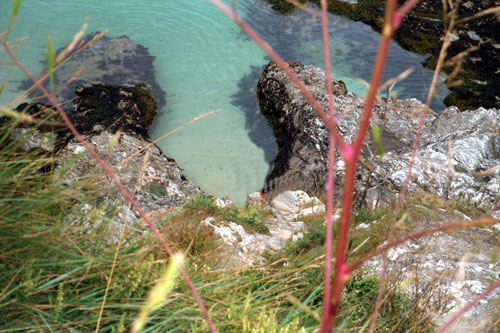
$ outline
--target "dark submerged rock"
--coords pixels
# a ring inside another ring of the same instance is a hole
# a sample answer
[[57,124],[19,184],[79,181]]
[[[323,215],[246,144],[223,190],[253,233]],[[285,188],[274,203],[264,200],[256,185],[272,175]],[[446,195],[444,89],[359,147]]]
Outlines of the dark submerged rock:
[[[148,129],[152,125],[157,113],[157,105],[151,93],[141,84],[131,87],[96,84],[82,87],[77,87],[76,91],[77,97],[73,100],[74,112],[67,112],[68,117],[80,134],[85,135],[95,135],[105,131],[115,133],[120,130],[133,135],[148,138]],[[59,151],[73,138],[73,134],[67,128],[57,110],[51,105],[40,103],[23,103],[17,107],[17,111],[26,113],[42,121],[37,129],[43,133],[54,132],[57,136],[55,143],[55,151]]]
[[[165,93],[156,81],[153,62],[155,57],[151,56],[147,48],[134,42],[128,36],[112,37],[103,36],[96,40],[92,44],[81,51],[72,55],[70,59],[54,72],[54,92],[62,89],[56,98],[60,102],[69,101],[76,97],[75,88],[96,84],[127,86],[135,86],[141,83],[149,90],[160,108],[165,105]],[[86,35],[84,42],[90,41],[96,37],[97,33]],[[31,82],[22,83],[21,90],[31,86]],[[79,74],[71,81],[77,72]],[[48,89],[48,81],[45,85]]]
[[74,101],[76,108],[76,112],[71,116],[78,130],[83,133],[89,133],[93,129],[95,125],[100,125],[109,131],[114,132],[119,129],[131,133],[136,133],[142,136],[147,136],[148,130],[152,124],[157,113],[157,105],[151,93],[141,84],[131,87],[96,84],[91,86],[77,87],[76,92],[77,96]]
[[[492,108],[500,108],[500,98],[498,94],[500,87],[500,52],[499,44],[500,19],[498,15],[492,14],[480,17],[457,26],[455,30],[456,38],[452,42],[448,51],[448,60],[473,46],[478,48],[463,57],[462,69],[455,78],[446,80],[445,84],[452,92],[443,102],[448,106],[457,106],[461,110],[481,107]],[[406,16],[394,38],[403,48],[416,53],[430,55],[423,63],[424,67],[434,70],[442,44],[443,31],[443,9],[441,0],[424,0],[418,2],[415,8]],[[329,11],[334,14],[340,15],[356,21],[361,21],[369,25],[377,31],[381,31],[384,16],[385,0],[358,0],[357,4],[338,0],[330,0],[329,5]],[[473,15],[483,10],[498,6],[498,2],[490,1],[470,0],[459,5],[456,15],[461,18]],[[287,0],[268,0],[274,9],[286,14],[293,10],[286,5]],[[453,72],[453,66],[445,66],[442,70],[446,75]],[[310,4],[319,5],[319,0],[309,0]],[[451,10],[448,3],[447,14]],[[405,1],[401,0],[398,5],[402,5]]]

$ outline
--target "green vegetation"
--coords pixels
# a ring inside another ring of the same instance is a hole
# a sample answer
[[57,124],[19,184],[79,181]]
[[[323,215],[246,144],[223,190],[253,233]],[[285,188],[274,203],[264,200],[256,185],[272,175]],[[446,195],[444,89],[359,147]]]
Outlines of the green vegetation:
[[200,211],[205,217],[211,216],[216,218],[220,222],[234,222],[243,226],[248,231],[269,234],[269,230],[266,224],[268,222],[268,218],[273,216],[272,211],[264,209],[260,206],[255,205],[247,208],[243,208],[238,206],[230,206],[222,208],[216,207],[215,198],[201,194],[194,197],[187,202],[184,206],[199,215]]
[[[142,318],[147,332],[185,331],[206,332],[207,326],[187,286],[179,279],[168,290],[169,295],[161,306],[147,305],[148,293],[158,283],[169,259],[150,232],[135,229],[117,218],[116,204],[101,200],[98,182],[90,176],[80,180],[66,180],[65,174],[76,160],[71,160],[62,165],[50,153],[39,148],[24,149],[31,135],[43,122],[34,125],[16,137],[11,134],[22,125],[5,117],[0,119],[0,256],[0,331],[77,331],[126,332],[143,309],[149,313]],[[225,332],[313,332],[319,328],[323,293],[323,283],[325,228],[323,215],[302,218],[309,227],[302,239],[288,242],[281,252],[270,255],[264,266],[228,268],[221,264],[226,254],[220,251],[219,240],[212,229],[199,224],[208,216],[215,217],[216,223],[237,222],[250,231],[269,233],[266,224],[273,212],[260,206],[219,208],[212,197],[198,194],[180,208],[169,211],[158,226],[171,248],[186,255],[185,270],[197,288],[219,330]],[[422,305],[422,299],[430,299],[423,293],[404,294],[401,281],[388,279],[383,294],[384,301],[375,326],[376,331],[427,332],[434,328]],[[344,297],[337,319],[339,332],[360,332],[368,327],[375,304],[380,281],[366,272],[357,271],[346,285]],[[353,226],[348,251],[350,261],[383,243],[394,218],[392,207],[373,210],[362,208],[352,216]],[[430,196],[408,199],[405,208],[418,205],[460,210],[474,217],[480,212],[468,203],[441,202]],[[148,191],[160,196],[167,194],[164,188],[152,186]],[[397,231],[408,232],[411,226],[403,224]],[[117,240],[116,225],[122,236]],[[356,228],[369,223],[370,228]],[[423,290],[433,290],[428,284]]]
[[[4,330],[39,331],[95,331],[109,276],[113,273],[100,323],[100,332],[126,332],[139,313],[149,291],[160,277],[168,258],[152,236],[126,227],[120,247],[114,239],[115,231],[105,226],[112,224],[123,227],[123,222],[116,219],[116,209],[102,204],[96,205],[99,190],[90,181],[69,183],[61,180],[71,165],[54,168],[55,161],[42,151],[33,150],[26,152],[20,149],[26,138],[7,139],[16,124],[7,120],[1,129],[0,172],[0,232],[2,236],[0,282],[0,325]],[[302,240],[288,246],[264,267],[231,269],[220,267],[219,241],[210,228],[200,226],[200,220],[212,215],[220,222],[230,220],[244,225],[247,229],[264,231],[265,221],[271,212],[256,206],[246,208],[236,207],[218,208],[213,198],[200,194],[188,201],[181,210],[174,211],[161,223],[161,231],[173,248],[187,255],[185,268],[197,287],[220,331],[227,332],[281,332],[311,332],[319,327],[322,297],[322,257],[324,237],[323,217],[310,217],[308,223],[311,227]],[[188,289],[180,279],[165,303],[148,317],[146,330],[159,331],[174,330],[204,332],[206,325]],[[356,277],[349,285],[339,321],[345,331],[358,331],[369,319],[368,313],[373,308],[376,282],[373,278]],[[378,322],[382,330],[403,321],[416,322],[410,308],[411,300],[390,292],[392,303],[386,304]],[[360,222],[380,214],[363,211]],[[86,203],[96,207],[86,213],[81,209]],[[112,263],[116,253],[118,261]]]

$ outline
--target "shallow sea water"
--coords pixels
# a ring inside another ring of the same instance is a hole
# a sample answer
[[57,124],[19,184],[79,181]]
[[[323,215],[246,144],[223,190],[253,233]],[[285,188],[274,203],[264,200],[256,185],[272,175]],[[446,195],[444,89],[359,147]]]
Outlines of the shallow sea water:
[[[156,80],[167,93],[167,102],[151,133],[153,139],[186,123],[201,114],[215,110],[221,112],[198,121],[158,143],[166,155],[175,159],[184,170],[186,176],[205,191],[218,197],[228,196],[237,203],[244,204],[247,194],[261,189],[277,149],[270,127],[259,111],[255,95],[255,87],[260,73],[270,59],[230,21],[206,0],[160,0],[136,1],[126,0],[88,1],[64,0],[24,0],[10,40],[26,36],[30,36],[16,52],[30,71],[37,74],[44,68],[46,41],[49,35],[53,36],[56,49],[67,44],[85,21],[89,22],[88,32],[109,30],[108,37],[126,35],[136,42],[147,47],[155,58]],[[318,20],[301,11],[286,16],[275,13],[261,0],[238,1],[238,11],[286,60],[298,60],[305,64],[322,65],[321,27]],[[350,91],[365,94],[364,88],[358,78],[368,81],[378,42],[379,35],[366,25],[332,15],[330,29],[332,47],[333,77],[344,81]],[[416,66],[413,74],[406,80],[397,84],[395,90],[399,98],[413,97],[424,100],[433,74],[419,64],[425,57],[406,52],[394,44],[389,55],[385,78],[393,77],[411,66]],[[18,70],[9,71],[7,66],[0,66],[0,79],[9,78],[9,82],[0,98],[0,104],[7,105],[19,92],[16,87],[24,78]],[[12,2],[4,0],[0,2],[0,27],[2,31],[7,25]],[[444,90],[431,106],[436,112],[445,109],[441,99],[447,94]],[[5,61],[5,52],[1,52],[0,61]]]

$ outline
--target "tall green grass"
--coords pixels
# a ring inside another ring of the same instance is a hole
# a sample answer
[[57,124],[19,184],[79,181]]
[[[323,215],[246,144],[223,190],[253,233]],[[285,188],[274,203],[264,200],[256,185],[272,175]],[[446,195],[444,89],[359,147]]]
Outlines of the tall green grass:
[[[98,192],[91,180],[64,182],[64,170],[71,169],[71,164],[56,168],[56,161],[48,153],[38,150],[25,151],[20,148],[30,135],[30,131],[14,140],[9,139],[12,129],[18,125],[9,120],[1,126],[0,171],[0,332],[30,331],[63,332],[86,332],[95,330],[117,246],[109,240],[113,237],[109,228],[93,228],[92,219],[81,209],[85,204],[97,207]],[[190,235],[170,239],[175,247],[187,254],[186,270],[199,290],[219,330],[226,332],[311,332],[319,328],[323,284],[322,280],[323,258],[317,247],[309,246],[307,251],[291,254],[285,251],[275,261],[261,267],[223,268],[214,233],[198,233],[197,244],[184,239]],[[124,241],[120,249],[100,325],[101,332],[125,332],[136,318],[148,292],[159,278],[167,260],[165,254],[150,235],[126,229]],[[208,328],[186,285],[178,280],[175,288],[164,304],[149,317],[145,332],[193,331],[203,332]],[[367,322],[376,297],[376,280],[359,276],[350,285],[348,300],[342,308],[340,320],[343,331],[356,331]],[[180,224],[187,230],[197,230],[201,219],[208,215],[235,214],[216,208],[211,200],[201,197],[197,197],[187,203],[184,209],[164,222],[162,232],[172,233],[172,223]],[[404,318],[408,320],[413,314],[409,312],[411,300],[398,295],[405,300],[396,305],[397,315],[381,315],[380,326],[388,328]],[[93,217],[107,223],[124,223],[117,220],[111,207],[97,210],[102,215]],[[252,212],[239,208],[238,216],[254,216]],[[197,235],[193,231],[191,241]]]

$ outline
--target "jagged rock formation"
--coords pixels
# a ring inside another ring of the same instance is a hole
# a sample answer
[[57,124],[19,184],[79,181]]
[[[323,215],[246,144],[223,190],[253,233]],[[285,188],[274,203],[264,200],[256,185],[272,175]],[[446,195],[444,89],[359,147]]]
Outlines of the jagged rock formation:
[[[480,109],[459,113],[456,108],[450,108],[440,115],[429,113],[426,118],[409,188],[410,192],[420,190],[436,193],[444,199],[463,199],[488,207],[494,203],[500,191],[500,134],[500,109]],[[275,63],[271,62],[266,68],[259,81],[257,94],[262,112],[268,117],[274,130],[279,148],[272,171],[268,177],[263,193],[269,199],[286,190],[300,189],[315,195],[323,191],[327,172],[328,132],[316,113],[290,79]],[[422,104],[416,100],[389,102],[386,107],[377,103],[374,109],[373,121],[382,129],[382,142],[385,152],[384,157],[378,157],[371,163],[369,142],[363,154],[364,163],[359,163],[356,185],[357,200],[361,200],[366,189],[366,202],[390,201],[401,190],[410,165],[411,151],[420,117],[424,109]],[[338,129],[348,143],[353,140],[364,102],[362,98],[353,93],[335,97],[336,114],[339,120]],[[294,62],[291,67],[312,92],[324,108],[328,109],[325,75],[318,67],[306,66]],[[343,177],[344,163],[338,156],[336,167],[338,190]]]

